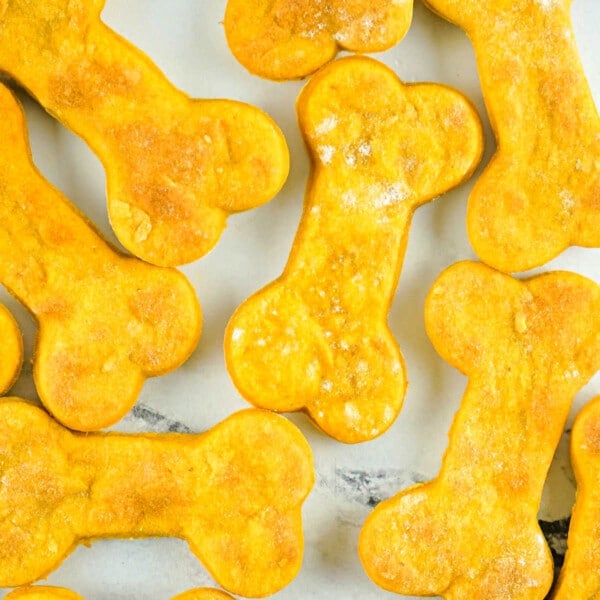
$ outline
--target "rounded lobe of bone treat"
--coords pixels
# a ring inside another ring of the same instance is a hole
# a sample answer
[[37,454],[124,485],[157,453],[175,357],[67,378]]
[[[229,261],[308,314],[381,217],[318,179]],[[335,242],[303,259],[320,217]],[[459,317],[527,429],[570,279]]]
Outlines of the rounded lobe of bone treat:
[[576,416],[571,435],[571,460],[577,483],[576,499],[571,516],[567,542],[567,550],[558,581],[551,597],[554,600],[565,600],[573,598],[596,598],[600,592],[600,579],[598,566],[600,565],[600,487],[600,399],[596,397],[587,403]]
[[219,590],[211,588],[196,588],[177,595],[171,600],[233,600],[229,594]]
[[536,519],[546,475],[569,413],[572,398],[600,367],[598,352],[600,325],[600,289],[593,281],[569,272],[550,272],[521,282],[478,263],[464,262],[453,265],[443,272],[432,286],[425,305],[425,324],[433,345],[444,358],[470,378],[449,434],[449,441],[438,476],[433,481],[409,488],[378,505],[365,522],[360,536],[359,553],[366,572],[379,586],[397,593],[422,596],[439,595],[450,600],[484,599],[544,599],[553,579],[552,558]]
[[100,429],[116,422],[132,407],[146,378],[165,374],[180,366],[192,353],[200,336],[202,319],[195,291],[184,275],[174,269],[157,267],[119,254],[102,239],[90,223],[56,189],[43,179],[32,163],[22,110],[6,87],[0,87],[1,145],[7,151],[0,156],[0,213],[3,225],[0,235],[0,282],[28,308],[40,325],[34,355],[34,379],[42,402],[59,421],[73,429],[86,430]]
[[413,0],[337,0],[333,1],[315,0],[278,0],[274,2],[241,0],[228,0],[224,21],[225,32],[230,49],[238,61],[252,73],[268,79],[283,80],[302,78],[312,73],[329,61],[342,49],[360,53],[379,52],[390,48],[401,40],[408,30],[412,19]]
[[259,109],[236,101],[191,99],[175,88],[143,53],[102,24],[99,14],[104,2],[91,4],[64,0],[45,4],[43,8],[34,10],[25,2],[15,2],[8,5],[3,16],[0,34],[0,67],[31,92],[42,105],[65,125],[86,141],[102,162],[106,171],[109,215],[112,227],[122,244],[135,255],[157,265],[173,266],[191,262],[208,253],[217,242],[229,214],[259,206],[276,196],[288,176],[289,165],[288,149],[282,133],[273,120]]
[[24,352],[22,335],[18,324],[10,312],[4,305],[0,304],[0,394],[7,392],[15,382],[20,372],[22,365]]
[[315,480],[311,449],[299,430],[284,417],[255,409],[238,412],[204,434],[74,434],[49,417],[44,411],[16,398],[0,401],[0,587],[25,585],[51,573],[77,544],[108,537],[177,537],[187,540],[192,550],[221,586],[233,593],[253,597],[271,595],[289,583],[299,571],[303,553],[303,539],[301,507]]
[[569,12],[571,1],[522,0],[518,2],[460,2],[440,0],[428,0],[428,4],[442,16],[459,24],[473,41],[485,101],[498,144],[496,154],[474,186],[468,202],[467,221],[468,235],[475,251],[484,262],[505,272],[524,271],[544,264],[571,245],[600,247],[600,119],[579,58]]
[[401,410],[406,384],[403,359],[386,321],[401,267],[412,213],[416,207],[467,179],[481,157],[482,139],[479,120],[470,103],[457,92],[436,84],[405,85],[385,66],[365,57],[338,60],[317,73],[302,91],[297,104],[300,125],[313,158],[314,170],[308,185],[302,219],[283,275],[243,303],[232,316],[225,333],[225,356],[229,372],[241,395],[257,406],[279,411],[305,410],[323,431],[342,442],[354,443],[372,439],[387,430]]

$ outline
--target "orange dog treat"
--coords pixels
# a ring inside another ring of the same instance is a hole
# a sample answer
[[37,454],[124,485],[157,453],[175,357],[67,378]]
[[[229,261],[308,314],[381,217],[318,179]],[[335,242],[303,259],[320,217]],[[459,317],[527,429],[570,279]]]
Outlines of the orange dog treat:
[[0,304],[0,394],[3,394],[9,390],[15,382],[20,372],[23,360],[23,339],[18,325],[11,313],[4,305]]
[[250,410],[238,412],[204,434],[73,434],[48,417],[41,409],[13,398],[0,403],[0,587],[23,585],[45,576],[62,561],[77,543],[107,537],[165,536],[183,538],[221,586],[237,594],[255,597],[273,594],[292,580],[300,568],[303,551],[301,505],[313,485],[314,474],[310,447],[297,428],[283,417],[266,411]]
[[172,600],[234,600],[231,596],[222,591],[210,588],[196,588],[181,594],[173,598]]
[[473,41],[484,97],[498,144],[497,154],[476,184],[469,199],[467,221],[469,238],[477,254],[489,265],[507,272],[523,271],[547,262],[571,245],[599,247],[600,240],[600,120],[578,55],[569,13],[572,0],[426,0],[432,9],[464,29]]
[[287,178],[289,157],[283,134],[270,118],[256,108],[235,101],[191,99],[172,85],[145,55],[105,26],[99,19],[104,0],[56,0],[41,7],[37,3],[3,2],[0,8],[0,69],[8,73],[30,91],[47,110],[86,141],[102,162],[106,170],[109,216],[116,235],[128,250],[147,261],[164,266],[173,266],[193,261],[208,252],[218,240],[229,214],[258,206],[275,196]]
[[413,8],[413,0],[229,0],[224,19],[225,32],[230,49],[239,62],[251,72],[262,77],[277,80],[297,79],[307,76],[335,57],[340,49],[361,53],[378,52],[391,48],[404,37],[410,26]]
[[85,600],[78,594],[65,588],[50,586],[35,586],[33,587],[27,587],[16,589],[5,596],[5,600]]
[[186,278],[175,270],[156,267],[117,254],[63,196],[41,176],[32,164],[22,111],[8,89],[0,85],[0,215],[0,280],[34,315],[40,326],[34,359],[34,377],[41,400],[55,417],[70,428],[84,430],[98,429],[116,422],[133,406],[146,377],[161,375],[174,369],[187,359],[197,344],[201,326],[201,316],[195,293]]
[[552,596],[553,600],[595,599],[600,597],[600,396],[585,405],[578,415],[573,426],[571,441],[571,460],[577,482],[577,495],[570,522],[565,560],[559,578],[555,592]]
[[352,443],[372,439],[385,431],[399,414],[406,387],[403,360],[385,320],[394,294],[407,241],[411,217],[415,208],[465,180],[479,162],[482,146],[480,122],[469,102],[455,91],[434,84],[404,85],[388,67],[371,59],[354,57],[336,61],[315,74],[297,101],[300,125],[316,164],[307,191],[303,216],[284,275],[242,304],[230,320],[225,337],[225,356],[231,376],[240,393],[254,405],[278,411],[304,410],[327,433],[340,441]]
[[369,576],[382,588],[405,595],[442,596],[450,600],[543,600],[553,580],[552,558],[536,519],[545,478],[568,415],[573,396],[600,367],[600,286],[583,277],[569,272],[552,272],[521,282],[478,263],[465,262],[450,267],[435,282],[425,304],[425,322],[430,339],[442,357],[469,377],[469,382],[449,435],[449,444],[437,479],[412,487],[379,504],[365,522],[359,541],[359,554]]
[[[40,586],[20,588],[8,594],[4,600],[84,600],[81,596],[65,588]],[[197,588],[178,595],[171,600],[233,600],[229,594],[212,588]]]

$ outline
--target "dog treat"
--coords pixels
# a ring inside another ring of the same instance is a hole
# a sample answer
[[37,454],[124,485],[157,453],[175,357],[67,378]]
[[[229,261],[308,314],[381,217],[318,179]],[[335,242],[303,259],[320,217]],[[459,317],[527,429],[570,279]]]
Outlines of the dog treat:
[[0,250],[0,280],[31,312],[40,324],[34,359],[34,378],[41,401],[60,422],[73,429],[94,430],[115,423],[133,406],[146,377],[161,375],[173,370],[187,359],[197,344],[201,326],[200,308],[194,291],[187,279],[176,270],[157,267],[117,254],[63,195],[43,179],[32,163],[22,110],[7,88],[0,85]]
[[0,394],[6,393],[16,381],[21,370],[23,359],[23,340],[19,326],[10,312],[2,303],[0,305]]
[[190,262],[206,254],[217,242],[229,214],[258,206],[275,196],[287,178],[289,158],[285,140],[280,130],[268,116],[256,108],[235,101],[191,99],[173,86],[146,56],[104,25],[99,18],[104,0],[57,0],[40,7],[38,3],[4,2],[0,5],[0,68],[29,90],[49,112],[86,141],[102,162],[106,170],[109,216],[116,235],[124,246],[134,254],[154,264],[172,266]]
[[389,49],[404,37],[410,26],[413,8],[413,0],[229,0],[225,13],[224,24],[228,44],[236,59],[251,72],[262,77],[277,80],[297,79],[307,76],[335,57],[339,49],[362,53],[379,52]]
[[77,543],[103,538],[163,536],[183,538],[220,585],[235,594],[256,597],[273,594],[292,580],[300,568],[303,551],[301,505],[313,485],[314,474],[310,447],[298,429],[281,415],[253,409],[238,412],[204,434],[74,434],[51,419],[43,410],[15,398],[0,401],[0,587],[28,584],[53,571]]
[[547,262],[571,245],[598,247],[600,242],[600,120],[578,55],[569,13],[572,0],[524,0],[517,2],[490,0],[425,0],[431,8],[466,31],[473,43],[484,97],[498,144],[496,156],[476,183],[469,200],[467,216],[468,234],[474,249],[481,259],[493,267],[509,272],[523,271]]
[[571,460],[577,482],[577,495],[570,522],[565,559],[556,588],[552,596],[553,600],[595,599],[600,597],[600,396],[594,399],[581,410],[576,419],[572,430],[571,445]]
[[196,588],[181,594],[173,598],[172,600],[234,600],[231,596],[222,591],[210,588]]
[[240,393],[254,405],[278,411],[304,410],[327,433],[340,441],[352,443],[372,439],[387,430],[401,409],[406,387],[403,359],[386,321],[402,264],[411,217],[415,208],[465,180],[477,165],[482,151],[482,135],[477,114],[465,97],[448,88],[434,84],[404,85],[388,67],[371,59],[354,57],[338,60],[319,71],[305,87],[298,101],[299,123],[316,165],[307,190],[303,217],[283,275],[240,306],[229,322],[225,337],[225,355],[229,372]]
[[[48,586],[36,586],[20,588],[6,595],[4,600],[84,600],[81,596],[65,588]],[[224,592],[210,588],[197,588],[185,592],[176,596],[171,600],[233,600],[231,596]]]
[[66,588],[50,586],[37,586],[29,587],[29,586],[14,590],[5,596],[5,600],[84,600],[80,595]]
[[410,488],[377,506],[365,523],[359,539],[359,555],[368,574],[380,587],[402,594],[421,596],[439,595],[450,600],[474,600],[543,599],[553,580],[553,561],[536,517],[546,475],[565,424],[573,396],[600,367],[600,286],[582,276],[566,272],[551,272],[522,282],[477,263],[458,263],[445,271],[434,284],[425,303],[425,324],[432,343],[443,358],[470,378],[450,431],[449,442],[437,479]]

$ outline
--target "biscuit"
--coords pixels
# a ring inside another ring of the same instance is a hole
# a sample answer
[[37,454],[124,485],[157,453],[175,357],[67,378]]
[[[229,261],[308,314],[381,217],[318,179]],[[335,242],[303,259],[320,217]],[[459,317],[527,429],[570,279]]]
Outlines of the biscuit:
[[580,410],[573,426],[571,440],[571,460],[577,482],[577,495],[570,522],[565,559],[557,584],[552,596],[553,600],[594,599],[600,597],[600,500],[599,496],[600,484],[600,397],[596,397]]
[[292,581],[301,566],[303,550],[301,506],[314,482],[314,471],[310,447],[298,429],[282,416],[252,408],[233,415],[204,434],[74,434],[57,423],[41,409],[15,398],[0,400],[0,587],[22,586],[43,577],[56,568],[76,544],[111,537],[130,538],[166,536],[182,538],[219,584],[232,593],[253,597],[270,595]]
[[548,469],[568,416],[573,396],[600,367],[600,286],[582,276],[566,272],[550,272],[522,282],[475,262],[458,263],[442,273],[429,292],[425,308],[426,329],[434,346],[443,358],[470,378],[450,431],[449,442],[438,477],[430,482],[416,485],[379,504],[367,519],[360,534],[359,553],[366,572],[376,584],[388,590],[407,595],[440,596],[453,600],[476,600],[543,599],[553,580],[553,561],[537,519],[540,498]]
[[259,206],[276,195],[287,178],[289,159],[285,138],[272,119],[256,108],[235,101],[191,99],[172,85],[147,56],[106,27],[100,19],[103,0],[55,0],[47,3],[0,2],[0,68],[18,81],[55,117],[87,142],[103,164],[106,172],[109,217],[115,234],[129,251],[149,262],[163,266],[174,266],[190,262],[206,254],[217,242],[229,214]]
[[392,423],[401,409],[406,383],[403,359],[386,321],[399,276],[413,210],[466,179],[478,163],[483,145],[479,119],[468,100],[449,88],[433,84],[405,85],[385,65],[369,58],[353,57],[335,61],[318,72],[302,91],[297,106],[301,129],[313,158],[314,168],[307,190],[303,215],[285,270],[279,278],[244,302],[232,316],[225,333],[225,356],[229,373],[242,396],[257,406],[278,411],[305,410],[323,431],[342,442],[354,443],[380,436]]
[[116,253],[60,192],[44,180],[32,163],[22,110],[7,88],[0,85],[0,214],[2,221],[0,232],[0,282],[26,306],[39,323],[33,366],[36,387],[42,402],[57,419],[70,428],[82,430],[100,429],[116,422],[133,406],[146,377],[166,374],[182,364],[196,347],[201,330],[201,315],[195,292],[184,275],[173,269],[156,267]]
[[[5,600],[84,600],[81,596],[65,588],[46,586],[36,586],[20,588],[11,592],[5,596]],[[171,600],[233,600],[231,596],[224,592],[210,588],[197,588],[185,592],[176,596]]]
[[0,395],[6,393],[16,381],[22,368],[24,350],[23,347],[23,340],[19,326],[10,312],[2,303],[0,306]]
[[434,11],[463,28],[473,42],[483,94],[498,145],[495,156],[475,185],[468,202],[467,220],[468,234],[474,250],[483,261],[495,268],[508,272],[523,271],[544,264],[571,245],[598,247],[600,243],[600,120],[579,58],[569,13],[572,0],[521,0],[517,2],[501,0],[425,0]]
[[5,600],[84,600],[82,596],[66,588],[51,586],[35,586],[31,587],[25,587],[17,589],[9,593],[5,596]]
[[229,0],[224,17],[224,26],[228,45],[238,61],[252,73],[268,79],[283,80],[302,78],[312,73],[335,57],[339,49],[362,53],[379,52],[389,49],[404,37],[410,26],[413,8],[413,0],[268,0]]

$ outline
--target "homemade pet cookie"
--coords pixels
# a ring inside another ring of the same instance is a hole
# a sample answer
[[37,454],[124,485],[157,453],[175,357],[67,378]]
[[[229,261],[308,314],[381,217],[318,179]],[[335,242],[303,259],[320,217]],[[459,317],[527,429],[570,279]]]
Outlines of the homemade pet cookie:
[[[6,595],[4,600],[84,600],[81,596],[65,588],[46,586],[36,586],[30,587],[20,588]],[[171,599],[173,600],[233,600],[229,594],[212,588],[198,588],[184,592]]]
[[5,596],[5,600],[84,600],[82,596],[66,588],[50,586],[35,586],[31,587],[26,587],[17,589],[9,593]]
[[600,397],[596,397],[581,410],[576,419],[572,430],[571,445],[571,460],[577,482],[577,495],[570,522],[565,559],[556,588],[552,596],[553,600],[596,599],[600,596]]
[[201,315],[195,292],[186,278],[176,270],[156,267],[116,253],[62,194],[44,180],[32,164],[22,110],[8,89],[0,86],[0,280],[31,312],[40,324],[34,358],[34,378],[41,401],[57,419],[72,429],[93,430],[115,423],[132,407],[146,378],[167,373],[184,363],[197,344],[201,327]]
[[452,600],[476,600],[543,599],[553,580],[553,561],[536,517],[546,475],[565,423],[573,396],[600,367],[600,286],[581,276],[566,272],[552,272],[521,282],[478,263],[466,262],[449,267],[434,284],[425,303],[425,322],[430,339],[442,357],[469,377],[468,385],[450,431],[449,442],[438,478],[428,483],[417,485],[378,505],[364,524],[359,541],[359,553],[367,574],[381,587],[399,594],[442,597]]
[[5,2],[0,5],[0,68],[29,90],[46,109],[88,143],[106,168],[108,204],[111,223],[118,238],[132,253],[154,264],[172,266],[190,262],[206,254],[218,240],[229,214],[258,206],[275,196],[287,178],[289,158],[285,140],[280,130],[268,116],[256,108],[235,101],[191,99],[173,86],[147,57],[104,25],[99,18],[104,0],[55,0],[43,3]]
[[8,391],[16,381],[21,370],[23,359],[23,340],[19,326],[10,312],[3,304],[0,304],[0,395]]
[[413,0],[229,0],[226,8],[224,24],[228,44],[236,59],[251,72],[265,78],[277,80],[297,79],[307,76],[332,59],[342,49],[360,53],[379,52],[391,48],[404,37],[410,26],[413,8]]
[[544,264],[571,245],[598,247],[600,242],[600,120],[578,55],[569,13],[572,0],[425,0],[432,9],[464,29],[473,42],[485,101],[498,144],[496,156],[476,183],[469,200],[467,217],[468,235],[475,251],[484,262],[506,272],[522,271]]
[[270,412],[251,409],[237,413],[202,435],[176,434],[75,434],[62,427],[39,408],[14,398],[0,401],[0,587],[17,586],[33,582],[53,571],[77,543],[108,537],[170,536],[187,540],[191,549],[220,585],[235,594],[256,597],[272,594],[290,582],[300,569],[303,551],[301,506],[313,484],[314,472],[310,447],[298,429],[285,418]]
[[241,305],[230,320],[225,334],[225,356],[231,377],[241,394],[254,405],[278,411],[306,410],[319,427],[334,438],[349,443],[365,441],[380,435],[390,426],[400,411],[406,387],[403,359],[386,321],[400,272],[412,214],[416,207],[464,181],[478,164],[482,148],[482,135],[477,114],[464,97],[449,88],[433,84],[405,85],[384,65],[371,59],[354,57],[337,61],[321,69],[305,87],[298,101],[299,122],[315,164],[306,196],[304,213],[283,275]]

